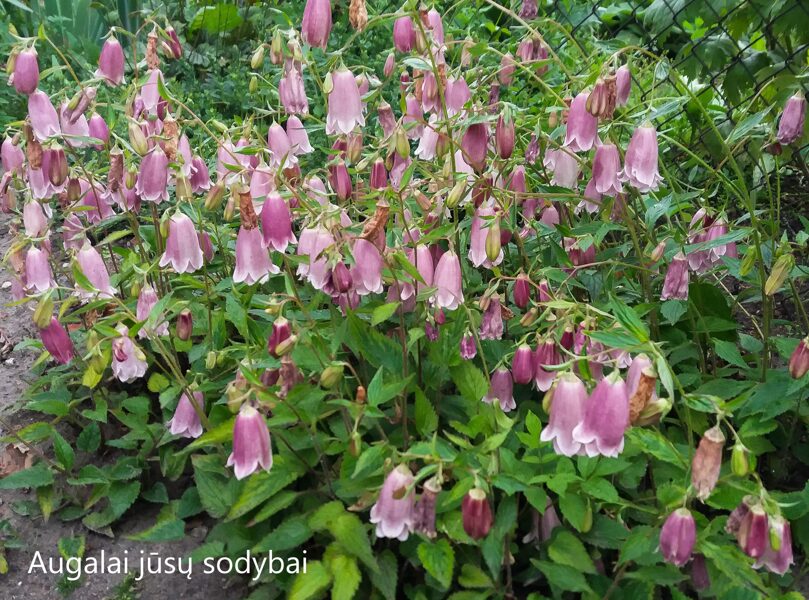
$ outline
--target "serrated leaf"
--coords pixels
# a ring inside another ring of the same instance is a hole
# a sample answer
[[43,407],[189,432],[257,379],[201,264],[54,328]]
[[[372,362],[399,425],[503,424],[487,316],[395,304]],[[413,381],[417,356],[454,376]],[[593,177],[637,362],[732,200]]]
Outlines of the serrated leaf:
[[549,583],[553,586],[561,590],[573,592],[586,592],[592,594],[592,591],[589,586],[586,579],[578,569],[565,565],[557,564],[545,561],[539,561],[535,559],[530,560],[547,578]]
[[331,593],[332,600],[350,600],[354,598],[361,582],[362,577],[355,558],[343,555],[338,555],[331,560],[330,564],[333,580],[332,595]]
[[332,581],[331,575],[321,561],[309,561],[306,573],[299,573],[296,577],[289,592],[288,600],[309,600],[317,597],[328,588]]
[[396,313],[396,309],[400,306],[400,302],[392,302],[381,305],[375,308],[372,313],[371,323],[374,327],[385,321]]
[[565,565],[576,568],[585,573],[594,574],[596,571],[594,564],[583,543],[574,535],[566,530],[558,529],[548,549],[549,556],[554,563]]
[[177,517],[174,505],[166,505],[160,512],[154,525],[136,533],[125,536],[128,540],[155,542],[178,541],[183,539],[185,535],[185,522]]
[[478,402],[487,394],[489,385],[486,376],[470,361],[464,361],[459,364],[450,368],[451,377],[462,396],[469,401]]
[[749,368],[748,364],[744,361],[736,344],[732,342],[716,339],[713,340],[713,341],[716,354],[725,361],[735,366],[745,369]]
[[100,445],[101,439],[101,434],[99,426],[96,422],[91,422],[85,427],[79,435],[76,442],[77,448],[87,453],[93,453],[97,451]]
[[170,382],[163,374],[155,372],[151,374],[147,382],[147,387],[150,392],[155,393],[159,393],[169,387]]
[[448,589],[452,582],[455,558],[453,549],[445,537],[433,542],[423,542],[419,544],[417,552],[420,560],[426,571],[441,585],[442,589]]
[[396,557],[390,550],[385,550],[376,558],[380,568],[378,572],[371,572],[370,577],[376,589],[380,591],[386,600],[395,600],[398,582],[398,565]]
[[358,516],[352,513],[346,513],[336,519],[328,526],[329,530],[337,541],[349,552],[360,560],[367,568],[373,572],[378,571],[379,568],[376,560],[366,531],[365,526]]
[[56,431],[54,431],[52,437],[52,441],[56,458],[60,464],[66,471],[70,471],[75,461],[75,453],[71,445]]
[[422,436],[429,437],[436,429],[438,425],[438,417],[436,412],[431,403],[421,389],[417,388],[415,391],[415,412],[414,417],[417,430]]
[[303,475],[307,467],[298,460],[286,455],[275,456],[272,468],[269,472],[261,471],[252,475],[246,482],[240,494],[228,512],[227,520],[233,520],[245,514],[276,494]]
[[49,468],[43,463],[39,463],[31,467],[7,475],[0,480],[0,488],[5,490],[25,488],[37,488],[51,485],[54,481],[53,474]]

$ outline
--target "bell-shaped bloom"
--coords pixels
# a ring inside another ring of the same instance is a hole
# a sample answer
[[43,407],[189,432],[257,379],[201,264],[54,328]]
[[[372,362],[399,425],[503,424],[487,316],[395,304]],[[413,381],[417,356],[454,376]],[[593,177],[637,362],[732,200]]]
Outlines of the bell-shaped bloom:
[[488,145],[489,131],[487,123],[474,123],[468,127],[461,141],[461,148],[466,162],[471,166],[478,171],[482,171],[486,163],[486,157]]
[[[136,307],[136,317],[138,321],[146,321],[151,315],[153,310],[159,299],[154,289],[147,282],[140,291]],[[153,328],[143,325],[138,332],[138,335],[141,339],[149,337],[150,335],[161,336],[168,334],[168,322],[163,320]]]
[[395,19],[393,27],[393,37],[394,47],[400,52],[410,52],[414,47],[416,40],[416,29],[410,16],[405,16]]
[[95,76],[102,78],[110,85],[115,86],[119,85],[124,82],[124,74],[125,62],[123,50],[120,43],[114,36],[108,37],[103,46],[99,57],[98,68],[95,72]]
[[504,367],[499,367],[491,374],[490,381],[490,386],[487,393],[482,399],[483,402],[491,404],[497,401],[504,412],[508,412],[516,408],[516,403],[513,396],[513,381],[511,371]]
[[623,172],[623,179],[642,193],[657,190],[659,182],[663,180],[658,171],[658,146],[656,129],[650,124],[646,123],[636,129],[631,138],[625,154],[625,164]]
[[0,147],[0,162],[3,168],[7,172],[16,171],[22,167],[25,160],[25,155],[21,148],[15,144],[12,137],[6,137]]
[[566,127],[566,134],[564,146],[575,152],[585,152],[591,149],[595,143],[598,131],[598,119],[589,113],[586,107],[589,93],[585,92],[581,92],[572,101],[569,112]]
[[723,256],[734,257],[738,256],[735,242],[716,244],[717,240],[728,233],[728,225],[726,220],[721,216],[715,218],[709,214],[705,208],[700,208],[693,216],[689,225],[688,240],[690,244],[713,244],[710,248],[690,251],[688,255],[689,268],[698,273],[704,273],[721,261]]
[[622,65],[616,72],[616,106],[620,107],[626,105],[631,89],[631,73],[629,67],[626,65]]
[[496,258],[493,262],[488,258],[486,248],[487,237],[493,233],[499,235],[496,229],[492,227],[497,219],[495,215],[495,209],[488,203],[477,209],[472,220],[470,236],[470,249],[468,255],[469,259],[475,267],[483,266],[487,268],[491,268],[501,263],[504,256],[502,246]]
[[445,40],[443,24],[440,13],[435,8],[431,8],[427,13],[426,18],[426,22],[425,24],[427,29],[432,32],[433,39],[439,46],[443,45]]
[[592,179],[595,190],[600,194],[610,196],[614,196],[623,192],[623,188],[619,178],[621,170],[620,158],[617,147],[613,144],[598,144],[596,148],[593,160],[592,175]]
[[354,260],[354,264],[351,269],[352,278],[356,292],[361,296],[373,293],[379,293],[383,292],[382,277],[383,260],[376,246],[366,239],[357,238],[353,245],[352,252]]
[[683,566],[690,560],[696,541],[696,526],[694,518],[687,508],[679,508],[670,514],[666,520],[660,532],[659,547],[665,561],[679,567]]
[[82,211],[82,214],[89,223],[97,223],[114,216],[115,213],[112,207],[114,202],[113,196],[106,191],[100,181],[94,180],[89,181],[81,177],[79,181],[81,193],[81,200],[80,205],[90,209]]
[[[199,415],[197,411],[186,393],[182,393],[172,418],[166,424],[171,434],[187,438],[197,438],[201,436],[203,430]],[[202,392],[196,391],[193,394],[194,402],[200,411],[204,410],[204,397]]]
[[88,121],[88,131],[90,137],[100,140],[103,144],[95,144],[93,147],[97,150],[102,150],[109,142],[110,132],[105,120],[97,112],[93,112]]
[[158,106],[162,98],[159,91],[160,82],[163,78],[162,73],[160,69],[153,69],[148,72],[148,78],[141,88],[140,93],[140,98],[143,104],[143,109],[146,114],[153,116],[157,116],[158,112]]
[[485,340],[498,340],[502,338],[504,331],[504,325],[502,317],[502,308],[499,295],[495,294],[489,300],[481,320],[481,324],[479,332],[480,339]]
[[457,254],[450,250],[442,255],[437,264],[435,270],[433,284],[437,289],[432,298],[432,303],[440,308],[451,310],[456,309],[464,300],[462,288],[461,268],[459,259]]
[[586,454],[591,457],[601,455],[615,458],[622,452],[624,445],[624,434],[629,425],[629,404],[626,385],[617,370],[600,381],[587,399],[584,417],[581,423],[573,429],[573,439],[584,446]]
[[190,339],[193,333],[193,316],[191,311],[189,308],[185,308],[177,315],[175,329],[177,338],[182,341],[186,341]]
[[[23,211],[23,223],[26,236],[33,239],[37,238],[46,237],[49,227],[49,221],[42,204],[35,201],[31,201],[25,204]],[[46,207],[49,214],[50,212],[50,207]]]
[[42,342],[46,349],[58,364],[66,364],[70,362],[75,354],[74,347],[67,331],[59,322],[55,317],[52,317],[50,324],[46,327],[39,330]]
[[354,76],[348,69],[342,68],[331,73],[332,87],[328,100],[328,109],[326,125],[326,133],[330,135],[351,133],[358,126],[365,126],[365,121],[360,93]]
[[507,118],[501,114],[498,119],[495,130],[495,148],[501,159],[508,159],[512,155],[515,143],[515,124],[513,118]]
[[[782,144],[791,144],[800,138],[803,133],[805,120],[806,106],[806,100],[801,92],[798,92],[788,99],[780,119],[777,136],[778,142]],[[16,83],[16,74],[15,76],[15,85]]]
[[40,90],[36,90],[28,97],[28,113],[32,129],[38,141],[42,142],[50,137],[59,135],[61,131],[59,116],[50,99],[46,93]]
[[292,334],[290,323],[286,318],[279,316],[273,323],[271,334],[268,339],[268,351],[270,355],[276,358],[279,358],[278,348],[280,344],[290,338]]
[[770,571],[779,575],[784,575],[789,569],[793,562],[793,553],[790,523],[780,516],[770,516],[769,521],[770,530],[769,535],[769,545],[762,555],[757,560],[753,566],[756,568],[765,567]]
[[[759,559],[763,557],[770,546],[769,518],[763,507],[760,504],[756,503],[749,506],[742,519],[738,529],[737,538],[740,547],[744,553],[753,558]],[[728,522],[730,525],[730,517]]]
[[474,359],[477,354],[477,348],[474,336],[470,333],[466,332],[462,338],[460,344],[460,355],[465,360],[469,360]]
[[261,231],[257,227],[249,228],[243,225],[239,229],[236,244],[236,256],[233,282],[238,283],[244,282],[249,285],[266,282],[270,274],[276,274],[280,272],[279,268],[273,264],[263,240]]
[[422,106],[413,94],[407,94],[405,101],[405,113],[402,119],[402,124],[406,131],[406,134],[409,139],[420,139],[424,130],[424,114]]
[[249,403],[244,403],[241,408],[235,420],[233,432],[233,449],[227,460],[227,467],[233,466],[236,478],[240,480],[250,475],[260,467],[267,471],[271,469],[273,461],[270,434],[264,417]]
[[291,214],[289,206],[277,192],[273,191],[268,194],[261,208],[261,226],[264,244],[267,247],[283,253],[291,242],[296,244],[297,240],[292,230]]
[[790,374],[793,378],[798,379],[804,376],[809,370],[809,335],[800,341],[791,355],[788,366]]
[[485,491],[477,487],[472,489],[467,493],[462,502],[462,521],[464,530],[472,539],[479,540],[485,538],[491,529],[493,522],[493,518],[490,506]]
[[376,525],[376,538],[390,538],[405,541],[414,529],[414,516],[415,494],[413,488],[414,478],[411,472],[405,464],[401,464],[391,471],[387,476],[380,491],[378,499],[370,511],[370,522]]
[[332,27],[332,9],[330,0],[307,0],[303,14],[301,26],[301,37],[305,43],[313,47],[318,47],[325,50]]
[[512,371],[514,383],[525,384],[529,383],[533,380],[534,372],[534,366],[533,362],[534,354],[531,348],[528,344],[522,344],[516,350],[512,360]]
[[540,439],[547,442],[552,440],[555,453],[562,455],[573,456],[582,453],[582,444],[574,439],[573,431],[583,420],[588,395],[585,386],[577,376],[569,371],[561,374],[555,384],[548,393],[550,394],[550,416],[548,424],[541,432]]
[[297,163],[297,159],[293,152],[290,140],[286,132],[280,124],[273,122],[270,127],[268,133],[268,146],[271,152],[270,166],[282,169],[291,167]]
[[388,176],[386,167],[382,158],[379,158],[373,162],[369,183],[372,190],[384,190],[388,184]]
[[405,252],[409,261],[415,267],[424,282],[412,281],[401,282],[400,297],[403,301],[415,296],[424,289],[432,286],[434,278],[434,265],[432,255],[428,246],[419,243],[415,248],[406,248]]
[[546,168],[552,170],[552,174],[551,184],[572,189],[576,189],[580,171],[579,163],[574,154],[563,149],[550,149],[546,151],[543,163]]
[[691,477],[691,482],[696,492],[697,497],[704,502],[710,495],[717,483],[722,462],[722,452],[725,441],[725,437],[718,425],[706,430],[700,441],[692,460]]
[[287,60],[285,64],[284,76],[280,79],[278,87],[279,97],[284,107],[285,112],[289,114],[304,114],[308,113],[308,100],[306,93],[302,74],[300,66],[293,60]]
[[17,92],[22,94],[29,95],[36,92],[40,76],[36,49],[32,48],[27,48],[17,54],[14,66],[14,70],[10,80]]
[[89,243],[85,243],[76,256],[77,263],[81,271],[95,290],[86,290],[81,288],[78,284],[76,285],[77,293],[82,299],[87,300],[97,298],[112,298],[116,292],[115,288],[111,286],[109,274],[103,259],[97,250]]
[[683,253],[679,252],[672,260],[668,267],[665,277],[662,292],[660,298],[663,301],[671,299],[688,300],[688,292],[689,276],[687,259]]
[[471,98],[471,91],[466,81],[463,77],[455,78],[448,77],[445,92],[445,99],[448,116],[453,116],[459,114],[463,109],[466,104]]
[[66,250],[80,250],[87,241],[84,227],[75,213],[70,213],[65,217],[62,228],[63,236],[63,242]]
[[169,220],[169,232],[167,237],[165,251],[159,263],[162,268],[171,263],[172,268],[178,273],[191,273],[202,267],[203,261],[203,255],[196,230],[190,218],[183,213],[177,212]]
[[293,115],[288,118],[286,125],[286,133],[291,145],[291,150],[293,154],[298,155],[312,153],[314,150],[309,142],[308,133],[300,120],[297,116]]
[[296,254],[309,257],[309,263],[299,263],[297,270],[297,275],[308,280],[315,289],[322,290],[329,280],[331,274],[328,264],[328,257],[323,255],[324,251],[334,245],[335,241],[331,233],[323,227],[305,228],[301,233]]
[[169,199],[168,190],[168,158],[159,145],[156,145],[142,160],[135,187],[136,193],[140,196],[143,201],[158,203]]
[[514,304],[523,309],[526,308],[530,300],[531,294],[531,285],[528,276],[523,273],[521,273],[514,282],[513,291],[513,296]]
[[435,522],[436,518],[436,499],[441,490],[441,486],[438,482],[437,478],[433,477],[425,482],[423,486],[421,495],[414,507],[414,531],[421,533],[430,539],[434,539],[436,536]]
[[555,341],[549,337],[538,344],[534,354],[534,383],[537,389],[544,392],[550,389],[556,377],[557,372],[550,367],[560,364],[562,360]]
[[527,20],[536,18],[538,14],[538,4],[537,0],[523,0],[522,5],[520,11],[520,17]]
[[115,338],[112,343],[112,371],[114,376],[120,381],[124,383],[130,382],[140,378],[145,374],[148,366],[143,353],[134,343],[128,334],[128,329],[125,325],[120,325],[116,328],[120,336]]
[[45,292],[56,287],[56,284],[48,260],[49,256],[47,251],[31,245],[26,254],[25,267],[25,274],[26,288],[32,293],[37,294]]
[[424,111],[430,113],[430,112],[437,113],[441,112],[441,104],[439,86],[439,82],[435,75],[432,71],[426,71],[423,75],[421,90],[421,105]]
[[193,193],[198,193],[202,191],[208,191],[211,187],[211,180],[208,167],[204,160],[199,156],[194,156],[192,159],[192,166],[190,180]]
[[510,52],[503,55],[501,59],[500,68],[497,75],[499,81],[501,85],[506,86],[510,85],[513,80],[513,76],[515,69],[515,62],[514,57]]
[[60,108],[59,115],[61,132],[67,144],[72,147],[77,148],[86,146],[88,144],[81,138],[86,138],[90,136],[89,127],[89,123],[85,115],[80,113],[76,116],[69,108],[68,102],[63,102]]

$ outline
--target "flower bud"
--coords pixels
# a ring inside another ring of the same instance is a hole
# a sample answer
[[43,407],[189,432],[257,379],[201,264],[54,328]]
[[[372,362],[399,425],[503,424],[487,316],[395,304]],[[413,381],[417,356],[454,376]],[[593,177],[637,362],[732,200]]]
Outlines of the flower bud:
[[695,521],[689,510],[685,508],[680,508],[669,515],[661,530],[659,541],[660,550],[666,562],[679,567],[684,565],[690,560],[696,540],[696,526]]
[[217,353],[213,351],[209,351],[206,356],[205,365],[206,369],[211,370],[215,368],[217,364]]
[[193,319],[190,309],[186,308],[179,313],[176,324],[176,333],[178,338],[183,341],[187,341],[191,337],[193,329]]
[[33,320],[36,326],[40,329],[45,329],[51,322],[54,304],[50,294],[45,294],[38,303],[33,316]]
[[512,374],[514,383],[525,384],[530,383],[534,377],[533,351],[528,344],[522,344],[517,349],[512,360]]
[[463,527],[466,533],[472,538],[476,540],[484,538],[490,531],[493,521],[491,509],[485,491],[477,487],[472,489],[467,493],[462,502],[462,515]]
[[[274,65],[280,65],[284,62],[283,45],[283,40],[280,31],[276,30],[271,42],[270,49],[270,62]],[[253,67],[257,69],[259,67]],[[257,49],[256,53],[258,53]]]
[[712,492],[718,480],[722,461],[722,450],[726,438],[717,424],[705,432],[693,457],[692,463],[691,482],[696,491],[698,498],[704,502]]
[[386,78],[391,77],[394,71],[396,64],[395,60],[395,56],[393,52],[389,53],[383,68],[383,73]]
[[344,367],[342,364],[335,364],[333,363],[324,369],[321,374],[319,384],[325,389],[332,389],[338,385],[342,379],[343,375]]
[[141,156],[145,156],[149,150],[148,141],[140,125],[135,122],[130,122],[128,126],[128,131],[130,144],[135,152]]
[[749,472],[750,466],[748,459],[748,452],[746,447],[739,441],[737,441],[732,448],[731,461],[731,469],[734,475],[742,477],[746,476]]
[[466,181],[462,179],[456,182],[448,195],[446,202],[446,206],[451,209],[456,207],[465,195],[466,191]]
[[69,174],[67,161],[64,150],[61,146],[57,145],[49,149],[49,169],[48,176],[50,181],[54,186],[59,187],[65,182]]
[[765,283],[764,292],[766,295],[771,296],[776,293],[787,279],[791,271],[795,264],[793,254],[784,254],[778,258],[773,267],[771,273]]
[[530,300],[531,285],[528,276],[521,273],[515,281],[513,289],[513,298],[514,302],[519,308],[524,309],[528,304]]
[[524,314],[520,320],[520,325],[525,328],[529,327],[535,323],[539,316],[539,310],[535,307],[533,307]]
[[236,201],[235,196],[231,194],[228,198],[223,214],[223,218],[226,222],[232,220],[235,213],[236,205]]
[[[251,57],[250,65],[253,70],[257,70],[263,65],[265,53],[264,45],[262,44],[256,49]],[[273,42],[274,44],[275,40],[274,38]]]
[[665,241],[661,241],[653,250],[650,256],[651,263],[655,263],[661,260],[663,257],[666,246]]
[[486,239],[485,246],[486,256],[492,263],[496,263],[500,255],[502,247],[501,238],[500,221],[499,217],[495,217],[492,224],[489,226]]
[[252,76],[250,80],[248,85],[248,89],[251,93],[255,93],[258,89],[258,79],[256,76]]
[[361,435],[358,431],[354,431],[351,435],[349,442],[348,450],[352,457],[358,457],[361,452],[362,443],[362,439]]
[[275,350],[275,354],[279,357],[287,355],[295,346],[298,340],[297,336],[293,334],[291,336],[277,344]]
[[280,316],[273,322],[271,335],[268,339],[268,351],[270,355],[277,358],[279,354],[277,351],[279,345],[290,337],[292,333],[290,324],[288,320],[282,316]]
[[515,126],[513,118],[509,115],[500,115],[497,122],[495,132],[495,145],[498,155],[504,160],[509,158],[513,153],[515,142]]
[[29,95],[36,91],[39,81],[40,74],[39,69],[36,50],[32,48],[28,48],[21,51],[15,57],[13,68],[13,86],[18,93]]
[[365,404],[367,400],[367,392],[365,387],[361,385],[357,387],[355,395],[355,403],[359,405]]
[[809,335],[800,341],[790,357],[789,366],[789,371],[791,376],[796,379],[803,377],[809,370]]
[[223,197],[224,199],[225,187],[224,180],[220,180],[213,186],[211,188],[208,193],[203,207],[207,210],[217,210],[221,204]]
[[80,199],[82,195],[82,191],[80,182],[78,178],[73,177],[69,179],[67,186],[67,194],[68,200],[70,204],[76,203]]

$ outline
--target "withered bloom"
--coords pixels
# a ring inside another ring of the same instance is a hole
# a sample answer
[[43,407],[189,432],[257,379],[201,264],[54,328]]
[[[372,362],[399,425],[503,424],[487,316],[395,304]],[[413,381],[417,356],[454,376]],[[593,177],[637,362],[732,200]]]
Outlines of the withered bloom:
[[709,497],[718,480],[722,461],[722,451],[725,441],[725,437],[718,424],[705,432],[693,457],[692,465],[691,482],[697,493],[697,497],[703,501]]

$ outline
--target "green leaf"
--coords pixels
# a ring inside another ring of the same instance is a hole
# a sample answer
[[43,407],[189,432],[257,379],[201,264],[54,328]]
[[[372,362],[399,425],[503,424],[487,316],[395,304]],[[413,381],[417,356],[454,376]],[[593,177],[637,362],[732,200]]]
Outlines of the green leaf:
[[470,361],[464,361],[456,366],[450,368],[450,373],[453,380],[462,396],[471,402],[478,402],[487,394],[489,385],[486,376]]
[[55,429],[52,436],[52,441],[56,458],[62,467],[67,471],[71,469],[75,460],[75,453],[72,447]]
[[140,532],[124,536],[128,539],[136,541],[142,541],[155,542],[178,541],[183,539],[185,535],[185,522],[176,516],[174,505],[166,505],[160,512],[154,525]]
[[79,435],[76,442],[77,448],[87,453],[93,453],[97,451],[100,446],[101,438],[100,428],[96,422],[91,422],[85,427]]
[[377,557],[377,561],[380,567],[378,572],[371,572],[370,577],[374,585],[382,594],[385,600],[395,600],[398,582],[398,564],[395,554],[389,550],[385,550]]
[[636,526],[631,531],[627,539],[622,546],[618,564],[620,565],[630,561],[643,565],[649,565],[657,563],[662,559],[657,549],[659,540],[659,530],[646,526]]
[[749,365],[744,360],[740,353],[739,349],[735,343],[717,339],[713,339],[714,348],[718,356],[728,363],[743,369],[748,369]]
[[352,557],[343,555],[338,555],[330,561],[330,569],[333,577],[332,600],[350,600],[354,598],[360,584],[362,577],[356,559]]
[[561,590],[573,592],[585,592],[591,594],[593,593],[589,586],[586,579],[577,568],[559,564],[531,559],[531,561],[547,578],[549,583],[553,586]]
[[334,520],[329,526],[329,530],[337,541],[349,552],[359,559],[367,568],[373,572],[378,571],[379,568],[366,532],[365,526],[360,518],[356,515],[352,513],[346,513]]
[[195,450],[209,446],[221,444],[232,440],[233,428],[235,421],[235,416],[217,425],[192,442],[186,447],[190,450]]
[[371,324],[374,326],[378,325],[394,315],[400,304],[399,302],[393,302],[384,304],[375,308],[372,313]]
[[68,415],[69,411],[69,405],[62,400],[56,399],[44,399],[29,402],[24,406],[28,410],[35,411],[59,417],[64,417]]
[[489,576],[480,568],[470,563],[464,563],[461,568],[461,572],[458,577],[458,583],[465,588],[480,589],[493,588],[493,582]]
[[413,374],[406,378],[396,377],[393,383],[384,384],[384,369],[380,367],[372,380],[369,384],[367,390],[367,401],[370,406],[376,407],[388,401],[397,396],[404,391],[413,379]]
[[667,300],[660,305],[660,312],[669,324],[673,325],[677,323],[687,311],[687,302],[680,300]]
[[254,554],[265,553],[271,550],[279,552],[293,549],[299,547],[311,537],[313,532],[309,527],[307,523],[308,515],[304,514],[298,514],[284,520],[281,524],[257,543],[252,550]]
[[217,34],[234,30],[242,24],[243,18],[239,13],[238,7],[234,4],[219,3],[213,6],[205,6],[199,9],[189,23],[188,28],[192,33],[200,29],[204,29],[211,34]]
[[659,431],[655,430],[639,428],[635,427],[628,430],[627,437],[641,449],[645,453],[650,454],[656,458],[665,462],[685,468],[686,464],[683,458],[677,451],[671,442],[662,435]]
[[272,469],[268,472],[264,471],[253,474],[246,482],[238,498],[233,504],[228,513],[227,520],[232,520],[240,517],[272,497],[303,475],[307,467],[297,459],[286,455],[279,455],[274,458]]
[[0,489],[37,488],[50,485],[54,482],[53,474],[49,468],[43,463],[38,463],[32,467],[9,474],[0,480]]
[[216,463],[218,457],[212,455],[208,456],[197,456],[192,457],[194,472],[194,479],[201,502],[206,511],[214,518],[221,518],[225,516],[233,505],[238,484],[234,478],[225,475],[221,466]]
[[585,573],[594,574],[596,571],[594,564],[583,543],[574,535],[567,530],[558,529],[547,551],[552,561],[558,564],[565,565],[575,568]]
[[611,306],[615,317],[622,326],[630,333],[636,337],[639,342],[644,343],[649,341],[649,331],[647,327],[635,311],[620,301],[617,297],[612,297]]
[[288,600],[308,600],[317,597],[328,588],[332,580],[331,575],[321,561],[309,561],[307,565],[307,571],[298,574],[295,579],[289,592]]
[[385,458],[388,452],[387,444],[381,443],[367,448],[363,451],[356,463],[351,478],[354,479],[359,479],[374,473],[383,466]]
[[602,478],[601,478],[586,480],[582,484],[582,489],[588,494],[593,497],[607,502],[616,503],[620,501],[618,493],[614,486],[607,480]]
[[169,387],[170,382],[165,376],[160,373],[154,372],[156,373],[152,373],[148,380],[147,385],[148,390],[153,393],[159,393]]
[[431,403],[421,389],[417,388],[415,391],[415,412],[414,417],[417,430],[422,436],[427,437],[431,436],[438,426],[438,417],[436,412]]
[[448,589],[452,581],[455,559],[453,549],[445,537],[433,542],[423,542],[419,544],[417,552],[420,560],[425,569],[440,585],[442,589]]

